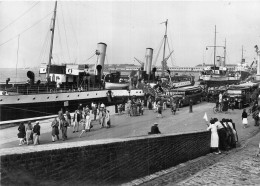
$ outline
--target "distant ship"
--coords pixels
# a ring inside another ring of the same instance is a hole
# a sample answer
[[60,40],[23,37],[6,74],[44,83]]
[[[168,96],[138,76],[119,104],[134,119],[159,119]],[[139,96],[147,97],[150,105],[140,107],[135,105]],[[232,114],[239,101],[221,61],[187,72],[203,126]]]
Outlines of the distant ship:
[[[225,46],[216,46],[216,25],[215,28],[215,40],[214,46],[209,46],[205,48],[208,49],[208,47],[213,47],[214,49],[214,63],[213,65],[204,67],[203,71],[201,71],[199,79],[200,82],[201,80],[201,84],[207,85],[209,87],[222,86],[234,84],[237,84],[249,77],[250,73],[243,65],[236,66],[234,70],[229,70],[226,66],[226,43],[225,41]],[[217,62],[215,62],[216,58],[216,48],[219,47],[223,47],[224,49],[224,57],[218,56]]]

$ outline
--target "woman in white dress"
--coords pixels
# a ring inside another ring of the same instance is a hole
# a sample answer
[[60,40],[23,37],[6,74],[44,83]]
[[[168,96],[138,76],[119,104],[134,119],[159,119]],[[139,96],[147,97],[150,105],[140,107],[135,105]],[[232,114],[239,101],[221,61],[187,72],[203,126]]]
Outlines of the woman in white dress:
[[110,128],[111,123],[110,122],[110,115],[109,110],[106,110],[105,121],[105,126],[106,128]]
[[211,151],[215,153],[216,154],[220,154],[221,152],[219,150],[219,138],[217,130],[217,125],[215,125],[214,120],[211,120],[210,123],[209,127],[207,128],[208,132],[210,129],[211,133],[211,143],[210,148],[211,146]]
[[246,109],[244,109],[242,115],[242,123],[244,126],[244,128],[247,128],[248,124],[248,118],[247,120],[248,115],[246,111]]
[[86,120],[85,118],[83,125],[83,129],[79,137],[81,137],[83,133],[87,133],[85,132],[90,131],[91,127],[91,123],[90,114],[89,111],[86,116]]

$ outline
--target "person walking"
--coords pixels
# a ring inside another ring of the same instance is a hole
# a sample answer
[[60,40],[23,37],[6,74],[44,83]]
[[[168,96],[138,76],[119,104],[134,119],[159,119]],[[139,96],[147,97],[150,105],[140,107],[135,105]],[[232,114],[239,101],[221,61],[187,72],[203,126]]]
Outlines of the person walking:
[[81,138],[82,134],[88,132],[86,131],[90,131],[91,127],[92,129],[91,120],[90,113],[87,113],[86,118],[84,121],[83,128],[83,129],[80,135],[79,134],[79,138]]
[[60,127],[62,134],[62,138],[64,142],[67,138],[67,128],[68,124],[65,119],[64,116],[63,118],[61,118],[60,123]]
[[248,118],[247,120],[248,115],[246,111],[246,109],[244,109],[242,115],[242,123],[244,126],[244,128],[247,128],[248,124]]
[[36,123],[33,128],[34,138],[34,145],[40,144],[40,138],[39,140],[40,134],[40,128],[39,121],[36,121]]
[[58,141],[59,139],[59,123],[56,117],[55,116],[54,120],[53,120],[51,125],[52,129],[52,142],[55,142],[55,137],[56,135]]
[[73,129],[73,133],[80,131],[79,130],[79,123],[81,120],[81,115],[79,111],[80,110],[76,110],[74,114],[73,120],[74,124]]
[[111,124],[110,119],[110,114],[109,110],[106,109],[105,122],[105,124],[106,128],[110,128]]
[[68,110],[67,110],[65,114],[66,114],[66,120],[70,128],[71,126],[71,116]]
[[28,146],[29,144],[29,142],[31,138],[32,132],[33,127],[32,126],[31,122],[29,121],[27,126],[25,127],[26,135],[26,140]]
[[21,122],[18,128],[18,132],[19,131],[17,135],[18,135],[19,140],[19,144],[20,146],[24,144],[24,139],[26,135],[25,127],[23,122]]
[[103,128],[105,124],[105,116],[106,114],[104,109],[101,109],[99,114],[100,124],[100,128]]
[[207,129],[209,131],[211,131],[211,145],[210,143],[211,152],[216,153],[214,154],[219,154],[222,152],[219,149],[219,138],[217,130],[217,125],[216,125],[214,120],[212,119],[210,122],[210,124]]
[[176,102],[174,100],[172,103],[171,111],[172,109],[172,114],[174,114],[175,116],[176,112]]

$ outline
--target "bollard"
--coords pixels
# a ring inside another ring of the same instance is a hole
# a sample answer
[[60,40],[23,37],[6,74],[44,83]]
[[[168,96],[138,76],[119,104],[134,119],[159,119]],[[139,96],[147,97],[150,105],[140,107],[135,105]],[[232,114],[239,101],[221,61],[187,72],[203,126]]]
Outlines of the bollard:
[[192,99],[190,99],[189,106],[189,112],[192,113],[193,112],[192,107],[193,103]]

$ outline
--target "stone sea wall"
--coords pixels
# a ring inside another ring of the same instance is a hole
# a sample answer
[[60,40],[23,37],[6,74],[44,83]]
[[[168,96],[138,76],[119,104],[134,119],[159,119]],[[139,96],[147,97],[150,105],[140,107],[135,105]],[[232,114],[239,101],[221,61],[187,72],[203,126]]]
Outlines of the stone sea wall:
[[1,160],[1,185],[51,185],[94,184],[103,184],[110,183],[116,184],[125,182],[154,173],[155,172],[174,166],[192,159],[208,154],[210,150],[210,132],[200,132],[170,135],[153,135],[120,139],[112,139],[85,141],[57,144],[40,145],[36,146],[29,146],[23,149],[18,147],[0,150]]

